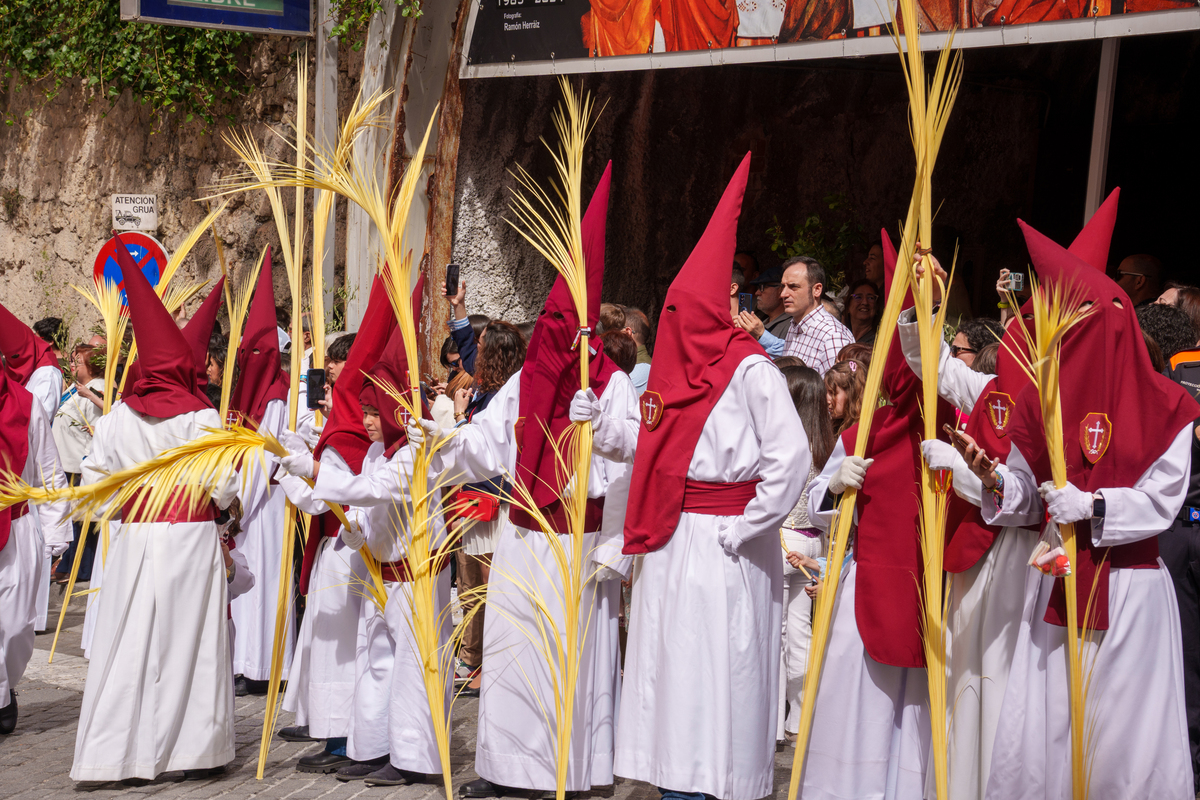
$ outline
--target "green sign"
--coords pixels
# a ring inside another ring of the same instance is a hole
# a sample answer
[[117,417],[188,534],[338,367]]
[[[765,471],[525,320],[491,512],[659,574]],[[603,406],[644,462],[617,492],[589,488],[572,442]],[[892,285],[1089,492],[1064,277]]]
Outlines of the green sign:
[[284,0],[168,0],[168,5],[189,6],[250,13],[268,14],[282,16],[284,12]]

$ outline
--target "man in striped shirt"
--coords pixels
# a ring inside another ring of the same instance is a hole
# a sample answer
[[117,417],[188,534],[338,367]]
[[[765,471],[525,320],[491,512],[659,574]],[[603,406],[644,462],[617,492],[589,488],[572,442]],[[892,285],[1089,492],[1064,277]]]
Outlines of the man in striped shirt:
[[826,281],[825,269],[816,260],[805,256],[799,256],[784,262],[781,294],[785,311],[791,315],[793,320],[786,335],[783,354],[800,358],[807,365],[823,376],[836,361],[839,350],[855,341],[853,334],[839,321],[822,309],[821,299]]

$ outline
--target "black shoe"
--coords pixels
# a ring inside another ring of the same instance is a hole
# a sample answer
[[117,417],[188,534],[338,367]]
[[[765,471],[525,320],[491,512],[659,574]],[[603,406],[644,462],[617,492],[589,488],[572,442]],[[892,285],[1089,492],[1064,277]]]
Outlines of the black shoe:
[[388,763],[381,768],[364,777],[364,783],[371,786],[399,786],[424,783],[426,779],[425,774],[398,769]]
[[483,778],[479,778],[462,785],[459,790],[459,798],[488,798],[510,796],[527,796],[529,791],[495,784]]
[[326,774],[338,771],[342,767],[356,763],[346,755],[336,755],[325,751],[316,754],[300,758],[295,769],[300,772]]
[[215,767],[202,769],[183,770],[184,781],[204,780],[216,777],[225,773],[225,765]]
[[288,727],[280,730],[277,735],[284,741],[293,742],[309,742],[320,741],[320,739],[309,736],[309,726],[300,726]]
[[9,703],[0,710],[0,735],[7,735],[12,733],[15,729],[18,717],[18,707],[14,690],[10,689]]
[[260,696],[268,694],[269,680],[252,680],[243,678],[247,693],[250,695]]
[[235,677],[234,683],[235,697],[243,697],[249,695],[250,693],[248,682],[243,676],[239,675]]
[[[557,796],[556,790],[550,790],[540,794],[540,800],[554,800]],[[564,793],[564,800],[573,800],[580,793],[568,791]]]
[[143,787],[153,782],[149,779],[139,778],[134,778],[129,778],[121,780],[120,782],[123,786],[132,787]]
[[338,781],[346,782],[360,780],[375,772],[388,763],[389,757],[387,755],[366,761],[354,761],[349,764],[338,769],[335,776]]

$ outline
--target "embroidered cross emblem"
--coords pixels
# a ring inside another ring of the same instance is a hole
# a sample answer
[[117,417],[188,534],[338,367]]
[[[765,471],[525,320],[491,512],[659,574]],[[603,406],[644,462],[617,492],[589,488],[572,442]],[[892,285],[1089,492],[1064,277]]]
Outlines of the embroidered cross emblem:
[[1088,414],[1081,420],[1079,430],[1079,442],[1085,458],[1094,465],[1105,453],[1112,439],[1112,424],[1106,414],[1099,412],[1093,412]]

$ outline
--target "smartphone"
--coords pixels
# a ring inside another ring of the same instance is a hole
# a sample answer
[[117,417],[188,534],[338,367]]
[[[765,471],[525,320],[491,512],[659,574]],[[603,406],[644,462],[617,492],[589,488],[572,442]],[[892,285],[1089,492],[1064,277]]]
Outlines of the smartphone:
[[322,409],[321,403],[325,398],[325,392],[326,374],[324,369],[309,369],[306,376],[307,396],[306,407],[313,410]]
[[739,313],[743,311],[752,312],[753,310],[754,293],[739,293],[738,298],[738,307]]
[[[943,429],[950,437],[953,444],[959,448],[964,448],[969,445],[962,433],[948,423],[943,425]],[[985,453],[980,463],[985,469],[990,471],[995,468],[996,462],[992,461]]]
[[446,266],[446,277],[445,292],[447,296],[452,297],[456,295],[458,291],[460,272],[459,264],[451,263]]

